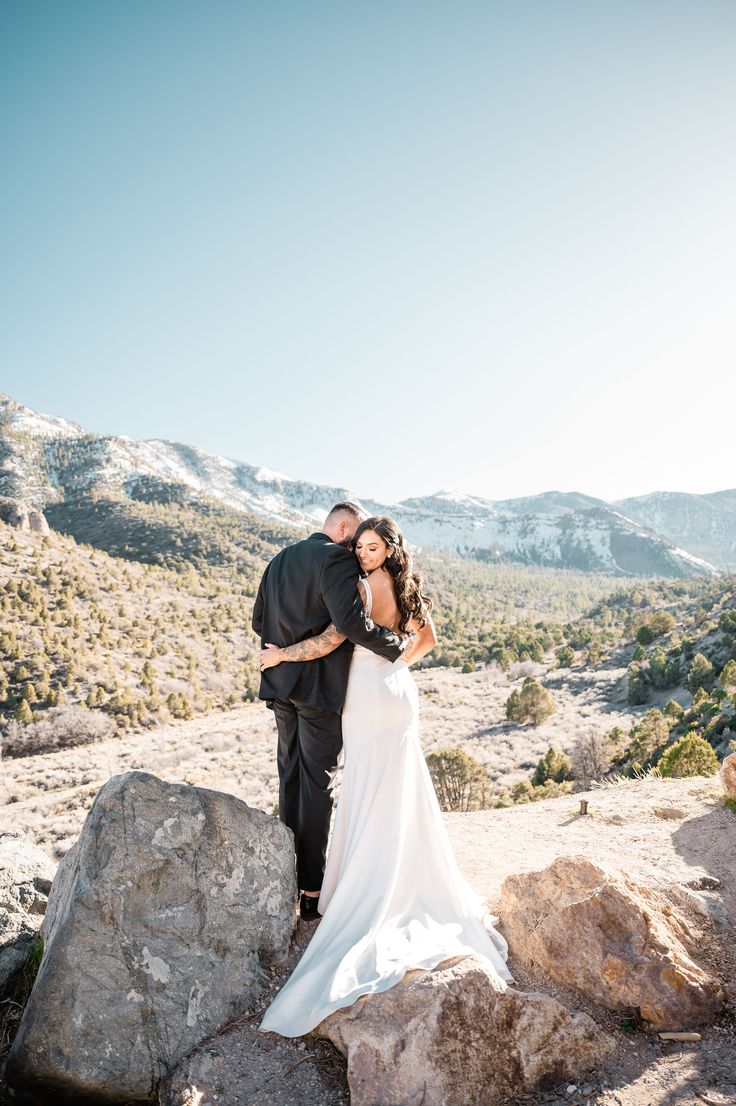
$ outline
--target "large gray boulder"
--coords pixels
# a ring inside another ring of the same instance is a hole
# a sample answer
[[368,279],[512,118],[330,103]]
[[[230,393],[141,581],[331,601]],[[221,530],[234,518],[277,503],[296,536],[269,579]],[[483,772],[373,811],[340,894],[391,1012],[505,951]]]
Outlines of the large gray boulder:
[[63,858],[51,889],[43,930],[45,949],[37,978],[8,1060],[7,1079],[12,1088],[52,1097],[113,1103],[156,1100],[158,1083],[185,1053],[237,1016],[248,1011],[268,978],[261,965],[285,957],[295,924],[296,884],[293,835],[281,822],[230,795],[203,788],[167,783],[146,772],[132,771],[112,778],[99,790],[77,842]]
[[27,960],[32,945],[42,925],[48,895],[57,865],[21,831],[0,832],[0,1000],[6,996]]
[[551,996],[502,987],[486,960],[475,955],[444,962],[432,970],[411,970],[389,991],[362,996],[351,1006],[334,1012],[314,1029],[313,1035],[330,1039],[347,1058],[351,1106],[389,1106],[421,1102],[423,1106],[502,1106],[508,1099],[566,1079],[573,1079],[609,1057],[614,1052],[614,1043],[585,1013],[572,1014]]

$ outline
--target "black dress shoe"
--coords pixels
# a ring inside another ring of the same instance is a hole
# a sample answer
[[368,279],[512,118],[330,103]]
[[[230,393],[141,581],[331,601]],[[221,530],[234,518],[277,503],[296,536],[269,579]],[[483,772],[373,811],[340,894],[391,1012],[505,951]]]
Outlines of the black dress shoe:
[[300,917],[305,920],[312,921],[319,920],[321,916],[318,909],[319,896],[308,896],[302,892],[300,899],[300,908],[299,906]]

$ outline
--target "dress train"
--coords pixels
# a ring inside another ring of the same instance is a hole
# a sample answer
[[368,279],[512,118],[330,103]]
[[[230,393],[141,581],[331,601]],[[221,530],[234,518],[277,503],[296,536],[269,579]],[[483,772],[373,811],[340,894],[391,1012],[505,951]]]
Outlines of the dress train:
[[507,941],[494,927],[498,919],[487,912],[484,900],[471,889],[457,865],[419,740],[417,687],[407,664],[400,659],[392,663],[357,645],[353,654],[343,718],[344,768],[318,909],[323,918],[296,968],[267,1010],[259,1028],[289,1037],[304,1035],[336,1009],[351,1005],[360,995],[388,990],[411,968],[431,968],[452,957],[476,953],[487,958],[502,991],[513,978],[506,965]]

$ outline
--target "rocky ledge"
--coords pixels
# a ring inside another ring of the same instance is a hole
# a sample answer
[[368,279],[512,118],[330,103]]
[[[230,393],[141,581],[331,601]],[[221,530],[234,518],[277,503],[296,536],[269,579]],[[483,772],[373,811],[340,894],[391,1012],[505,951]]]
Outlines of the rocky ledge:
[[0,974],[0,1002],[40,932],[44,946],[40,966],[7,1059],[7,1091],[13,1103],[159,1103],[163,1106],[291,1105],[338,1106],[349,1098],[353,1106],[496,1106],[515,1098],[534,1103],[548,1100],[556,1087],[585,1087],[585,1074],[609,1064],[622,1047],[607,1010],[659,1030],[692,1032],[721,1018],[730,998],[705,945],[715,931],[730,935],[729,920],[709,912],[707,899],[684,887],[653,888],[612,864],[595,864],[584,855],[560,857],[541,869],[506,876],[498,910],[519,985],[501,991],[480,957],[455,958],[430,971],[409,971],[398,985],[333,1014],[301,1042],[256,1032],[263,1009],[296,963],[312,932],[295,918],[296,887],[292,834],[276,819],[216,790],[167,783],[143,771],[114,776],[99,791],[76,843],[54,868],[20,833],[0,836]]

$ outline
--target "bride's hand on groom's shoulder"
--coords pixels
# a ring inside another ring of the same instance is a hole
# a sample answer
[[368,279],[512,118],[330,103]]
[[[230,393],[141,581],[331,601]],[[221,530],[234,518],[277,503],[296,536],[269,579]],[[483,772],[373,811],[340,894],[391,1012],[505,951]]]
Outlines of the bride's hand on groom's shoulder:
[[261,671],[282,663],[282,649],[268,642],[260,652],[260,667]]

